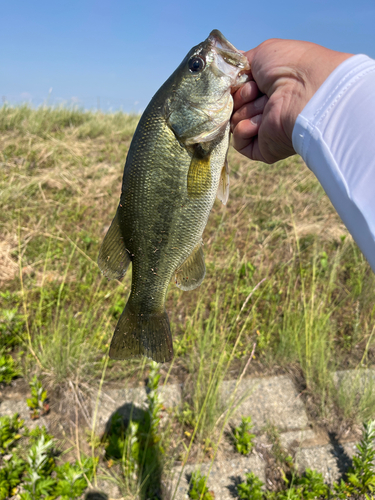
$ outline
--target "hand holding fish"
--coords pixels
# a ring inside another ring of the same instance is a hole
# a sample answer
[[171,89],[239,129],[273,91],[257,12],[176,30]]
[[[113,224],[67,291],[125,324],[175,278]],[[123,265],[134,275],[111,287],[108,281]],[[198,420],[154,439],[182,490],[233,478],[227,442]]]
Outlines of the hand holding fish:
[[296,119],[307,103],[326,79],[338,65],[351,56],[351,54],[337,52],[309,42],[289,40],[271,39],[264,42],[257,47],[244,53],[250,64],[253,81],[246,82],[234,95],[234,113],[231,120],[231,127],[233,134],[233,145],[240,152],[251,159],[271,163],[295,154],[292,142],[292,133]]

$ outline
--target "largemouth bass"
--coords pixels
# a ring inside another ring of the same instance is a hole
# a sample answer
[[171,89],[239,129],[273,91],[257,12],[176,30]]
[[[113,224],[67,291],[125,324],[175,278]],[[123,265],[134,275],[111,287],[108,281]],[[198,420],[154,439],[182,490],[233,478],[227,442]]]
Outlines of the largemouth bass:
[[205,275],[205,266],[202,248],[202,235],[216,196],[225,204],[228,197],[229,181],[226,157],[229,145],[229,122],[233,107],[232,92],[248,79],[246,73],[250,68],[247,60],[218,30],[214,30],[205,41],[191,49],[180,65],[154,96],[142,116],[135,133],[125,163],[120,201],[116,214],[100,249],[98,265],[108,279],[121,279],[132,261],[132,281],[130,295],[114,332],[109,354],[112,359],[123,359],[144,355],[159,362],[169,361],[173,355],[173,346],[169,322],[165,307],[165,299],[168,286],[173,276],[177,286],[184,290],[192,290],[200,285]]

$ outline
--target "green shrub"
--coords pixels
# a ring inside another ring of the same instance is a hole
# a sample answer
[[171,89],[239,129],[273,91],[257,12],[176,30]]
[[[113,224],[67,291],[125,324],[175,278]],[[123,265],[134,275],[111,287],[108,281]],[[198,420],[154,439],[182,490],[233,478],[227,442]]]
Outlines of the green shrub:
[[31,418],[36,419],[41,415],[47,414],[49,410],[49,406],[46,400],[47,398],[47,391],[43,387],[40,381],[38,381],[35,374],[32,380],[29,384],[31,391],[31,398],[27,398],[27,404],[30,410],[31,414]]
[[374,465],[375,451],[373,447],[375,436],[375,420],[363,424],[363,431],[362,438],[359,444],[357,444],[357,452],[353,459],[353,465],[349,470],[346,477],[346,485],[345,490],[352,495],[364,495],[368,498],[373,498],[373,495],[369,496],[366,494],[375,492],[375,472]]
[[23,426],[24,420],[20,419],[17,413],[11,417],[7,416],[0,416],[0,456],[9,453],[12,448],[16,445],[18,440],[22,437],[21,430]]
[[17,486],[21,483],[21,477],[25,469],[25,461],[13,454],[7,461],[4,461],[0,469],[0,500],[5,500],[15,494]]
[[[68,462],[57,464],[58,453],[55,447],[55,443],[52,435],[48,434],[45,427],[35,427],[32,431],[23,426],[24,421],[19,418],[17,413],[11,417],[7,416],[0,417],[0,500],[4,500],[16,494],[18,488],[22,488],[19,498],[23,500],[34,500],[49,499],[72,500],[80,497],[88,485],[87,480],[91,479],[98,460],[81,456],[79,461],[72,464]],[[22,447],[17,445],[22,438]]]
[[47,441],[42,434],[40,438],[36,443],[32,445],[28,452],[27,461],[26,474],[23,480],[23,489],[26,491],[20,495],[21,500],[33,500],[45,498],[53,498],[52,494],[56,486],[56,480],[50,476],[55,466],[53,454],[53,441]]
[[61,495],[61,500],[75,499],[80,497],[87,487],[87,482],[86,478],[91,479],[93,470],[93,462],[92,458],[86,457],[87,458],[81,457],[80,464],[77,460],[73,465],[67,462],[60,466],[56,467],[57,483],[55,490],[55,494],[60,497]]
[[251,451],[254,445],[252,441],[255,435],[250,432],[253,426],[251,423],[251,417],[242,417],[240,425],[234,429],[233,434],[234,442],[236,450],[243,455],[248,455]]
[[15,362],[11,355],[4,350],[0,351],[0,383],[3,382],[9,384],[13,379],[19,375],[19,371],[17,370]]
[[251,472],[245,475],[246,479],[245,483],[240,483],[237,487],[238,495],[241,500],[262,500],[263,496],[261,489],[263,484],[260,480],[255,474]]
[[188,495],[193,500],[214,500],[214,495],[212,491],[208,491],[208,489],[206,485],[207,477],[203,475],[199,472],[194,472],[191,477],[190,488]]

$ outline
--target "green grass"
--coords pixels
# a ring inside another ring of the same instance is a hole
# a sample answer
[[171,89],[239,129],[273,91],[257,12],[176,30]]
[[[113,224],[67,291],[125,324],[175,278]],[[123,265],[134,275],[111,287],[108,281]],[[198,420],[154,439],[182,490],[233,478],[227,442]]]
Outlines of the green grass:
[[[230,149],[231,183],[228,206],[216,202],[204,234],[204,248],[207,270],[205,281],[197,290],[187,293],[171,285],[167,299],[167,309],[171,322],[175,352],[175,359],[163,368],[163,383],[173,380],[184,382],[184,406],[173,420],[173,436],[169,445],[174,455],[185,461],[191,456],[200,459],[216,456],[217,448],[236,402],[235,394],[230,402],[220,399],[220,386],[223,379],[245,377],[255,369],[271,375],[276,368],[294,376],[316,419],[328,429],[347,428],[368,418],[375,405],[375,394],[370,384],[363,393],[342,389],[338,395],[331,374],[333,370],[373,368],[374,361],[375,280],[370,268],[338,217],[318,182],[297,156],[271,165],[248,161]],[[29,382],[36,373],[48,391],[58,394],[60,407],[78,405],[77,400],[88,401],[103,383],[137,384],[147,377],[150,362],[138,359],[116,362],[107,359],[108,346],[117,320],[126,301],[132,275],[129,271],[122,283],[106,281],[96,266],[99,247],[114,214],[120,194],[123,166],[138,117],[121,113],[109,114],[86,112],[76,109],[42,107],[34,110],[26,106],[15,108],[3,106],[0,114],[0,348],[11,354],[14,361],[12,365]],[[254,361],[247,365],[255,342]]]

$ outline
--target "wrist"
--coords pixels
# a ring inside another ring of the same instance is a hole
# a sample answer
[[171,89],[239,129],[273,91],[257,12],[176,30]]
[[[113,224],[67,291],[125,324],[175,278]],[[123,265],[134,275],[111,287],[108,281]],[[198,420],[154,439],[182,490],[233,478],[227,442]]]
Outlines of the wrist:
[[284,87],[285,97],[288,108],[286,115],[285,131],[289,139],[292,140],[293,129],[298,116],[303,110],[307,104],[328,77],[338,66],[353,54],[349,54],[333,51],[324,47],[318,46],[311,44],[314,48],[307,51],[310,57],[306,57],[304,68],[299,77],[292,81],[289,86]]

